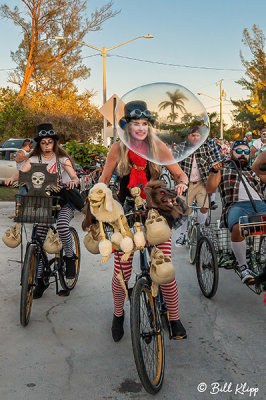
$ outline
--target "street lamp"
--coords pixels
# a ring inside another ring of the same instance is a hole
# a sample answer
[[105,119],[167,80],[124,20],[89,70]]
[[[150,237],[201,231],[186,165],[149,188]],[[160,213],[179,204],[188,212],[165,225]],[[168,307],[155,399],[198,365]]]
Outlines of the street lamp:
[[[88,47],[98,51],[102,53],[103,61],[103,104],[107,103],[106,102],[106,53],[114,49],[131,42],[141,38],[148,38],[146,39],[154,38],[154,36],[149,34],[147,35],[139,36],[137,37],[109,48],[104,47],[100,48],[90,45],[81,41],[66,37],[60,36],[56,36],[55,39],[58,40],[72,40],[72,41]],[[107,125],[107,121],[105,117],[104,118],[103,136],[104,144],[105,144],[106,140],[105,133]]]
[[199,95],[203,95],[208,97],[214,100],[219,102],[220,104],[220,138],[223,139],[223,121],[222,112],[222,108],[223,96],[224,98],[226,94],[225,92],[222,88],[222,83],[223,79],[222,79],[216,84],[220,86],[220,99],[217,99],[206,94],[202,93],[196,93]]

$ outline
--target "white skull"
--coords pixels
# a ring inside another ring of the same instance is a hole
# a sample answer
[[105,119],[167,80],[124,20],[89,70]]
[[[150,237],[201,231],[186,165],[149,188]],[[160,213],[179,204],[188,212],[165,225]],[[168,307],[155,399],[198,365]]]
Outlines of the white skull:
[[32,179],[33,187],[36,189],[40,189],[42,186],[44,182],[45,178],[45,174],[41,172],[34,172],[32,175]]

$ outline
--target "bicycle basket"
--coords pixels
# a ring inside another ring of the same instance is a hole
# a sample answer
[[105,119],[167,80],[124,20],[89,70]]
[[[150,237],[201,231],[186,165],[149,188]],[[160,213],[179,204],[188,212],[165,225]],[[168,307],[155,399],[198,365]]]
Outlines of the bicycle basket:
[[60,197],[52,196],[51,197],[47,196],[30,196],[16,195],[16,211],[15,222],[32,223],[37,223],[52,224],[56,221],[57,212],[60,208],[59,203]]
[[255,213],[257,214],[253,214],[246,216],[244,216],[240,217],[239,221],[239,225],[241,236],[245,236],[266,235],[266,214],[264,213]]
[[203,225],[202,230],[203,235],[210,239],[213,244],[215,248],[216,253],[230,253],[232,252],[231,245],[231,239],[229,230],[225,228],[222,228],[218,227],[216,223],[211,223],[211,224],[207,226]]

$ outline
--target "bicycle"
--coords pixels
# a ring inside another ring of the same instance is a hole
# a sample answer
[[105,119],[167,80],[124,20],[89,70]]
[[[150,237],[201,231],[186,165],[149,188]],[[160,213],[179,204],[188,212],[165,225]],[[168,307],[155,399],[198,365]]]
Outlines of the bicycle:
[[[23,246],[21,243],[21,266],[22,264],[20,284],[21,286],[20,311],[20,322],[22,326],[27,326],[30,320],[33,296],[33,290],[37,283],[37,269],[40,259],[44,267],[43,272],[43,281],[45,286],[55,282],[56,286],[56,294],[63,296],[68,296],[71,290],[74,289],[78,279],[80,267],[80,244],[78,234],[74,228],[70,226],[70,231],[72,236],[73,250],[77,258],[76,263],[76,274],[74,279],[66,279],[65,253],[63,249],[49,260],[47,255],[43,249],[41,241],[37,234],[37,228],[39,223],[47,225],[56,234],[56,229],[53,225],[56,220],[57,213],[59,210],[59,198],[55,196],[39,196],[17,195],[15,222],[22,223],[21,228],[21,236],[25,232],[27,240],[27,233],[24,224],[29,223],[33,224],[30,242],[29,240],[26,246],[25,257],[23,257]],[[64,290],[58,291],[58,279],[63,289]],[[53,282],[50,281],[51,278],[55,278]]]
[[[197,222],[198,218],[198,210],[199,210],[204,206],[207,196],[206,196],[204,200],[203,206],[199,207],[196,204],[196,202],[193,203],[192,206],[187,206],[192,209],[191,213],[188,217],[187,239],[187,242],[189,256],[189,261],[191,264],[195,264],[197,254],[197,250],[200,237],[201,237],[201,232],[199,223]],[[205,226],[209,226],[211,217],[211,212],[209,208],[208,210],[208,214],[207,218],[205,222]]]
[[[133,353],[136,366],[139,377],[144,388],[148,393],[155,394],[161,389],[164,380],[165,362],[164,331],[168,331],[170,340],[172,337],[171,328],[168,316],[168,312],[160,288],[156,296],[152,292],[152,282],[149,271],[151,262],[147,260],[152,246],[146,245],[144,249],[139,251],[140,260],[139,264],[140,268],[140,273],[136,276],[136,280],[133,288],[129,288],[124,280],[130,299],[130,321],[131,337]],[[130,226],[135,227],[133,222],[139,222],[143,225],[147,214],[146,210],[129,210],[135,200],[126,197],[125,208],[127,211],[126,217]],[[122,264],[120,264],[121,271],[124,279]]]
[[[240,278],[237,262],[231,248],[231,236],[228,228],[220,228],[220,220],[215,223],[211,223],[208,227],[204,227],[198,246],[196,267],[198,283],[202,292],[205,297],[210,298],[215,295],[218,287],[219,272],[219,268],[234,269]],[[247,264],[254,277],[258,276],[262,270],[266,265],[266,215],[257,212],[256,206],[244,181],[242,182],[256,214],[240,217],[239,222],[239,228],[242,236],[247,242]],[[264,284],[261,283],[253,285],[247,285],[253,292],[259,295],[266,289]],[[241,172],[232,160],[227,160],[225,164],[233,163],[242,181]]]
[[159,178],[159,179],[164,182],[169,190],[171,190],[173,185],[172,184],[173,181],[172,180],[170,172],[165,168],[164,169],[163,167],[162,172]]

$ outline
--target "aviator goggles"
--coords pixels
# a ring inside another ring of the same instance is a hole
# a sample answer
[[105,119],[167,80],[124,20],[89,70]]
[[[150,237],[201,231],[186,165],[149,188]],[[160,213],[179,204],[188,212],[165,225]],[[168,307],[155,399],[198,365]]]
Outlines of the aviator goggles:
[[50,136],[56,135],[56,134],[53,130],[45,131],[47,130],[42,130],[38,132],[38,136],[40,137],[44,137],[49,135]]
[[240,155],[241,153],[241,156],[244,152],[245,155],[249,155],[250,154],[250,150],[248,149],[242,149],[238,148],[233,150],[237,153],[236,154]]
[[152,114],[151,113],[149,110],[142,111],[139,109],[134,109],[136,110],[132,110],[129,114],[131,118],[135,118],[133,117],[139,118],[143,117],[147,118],[151,117]]

